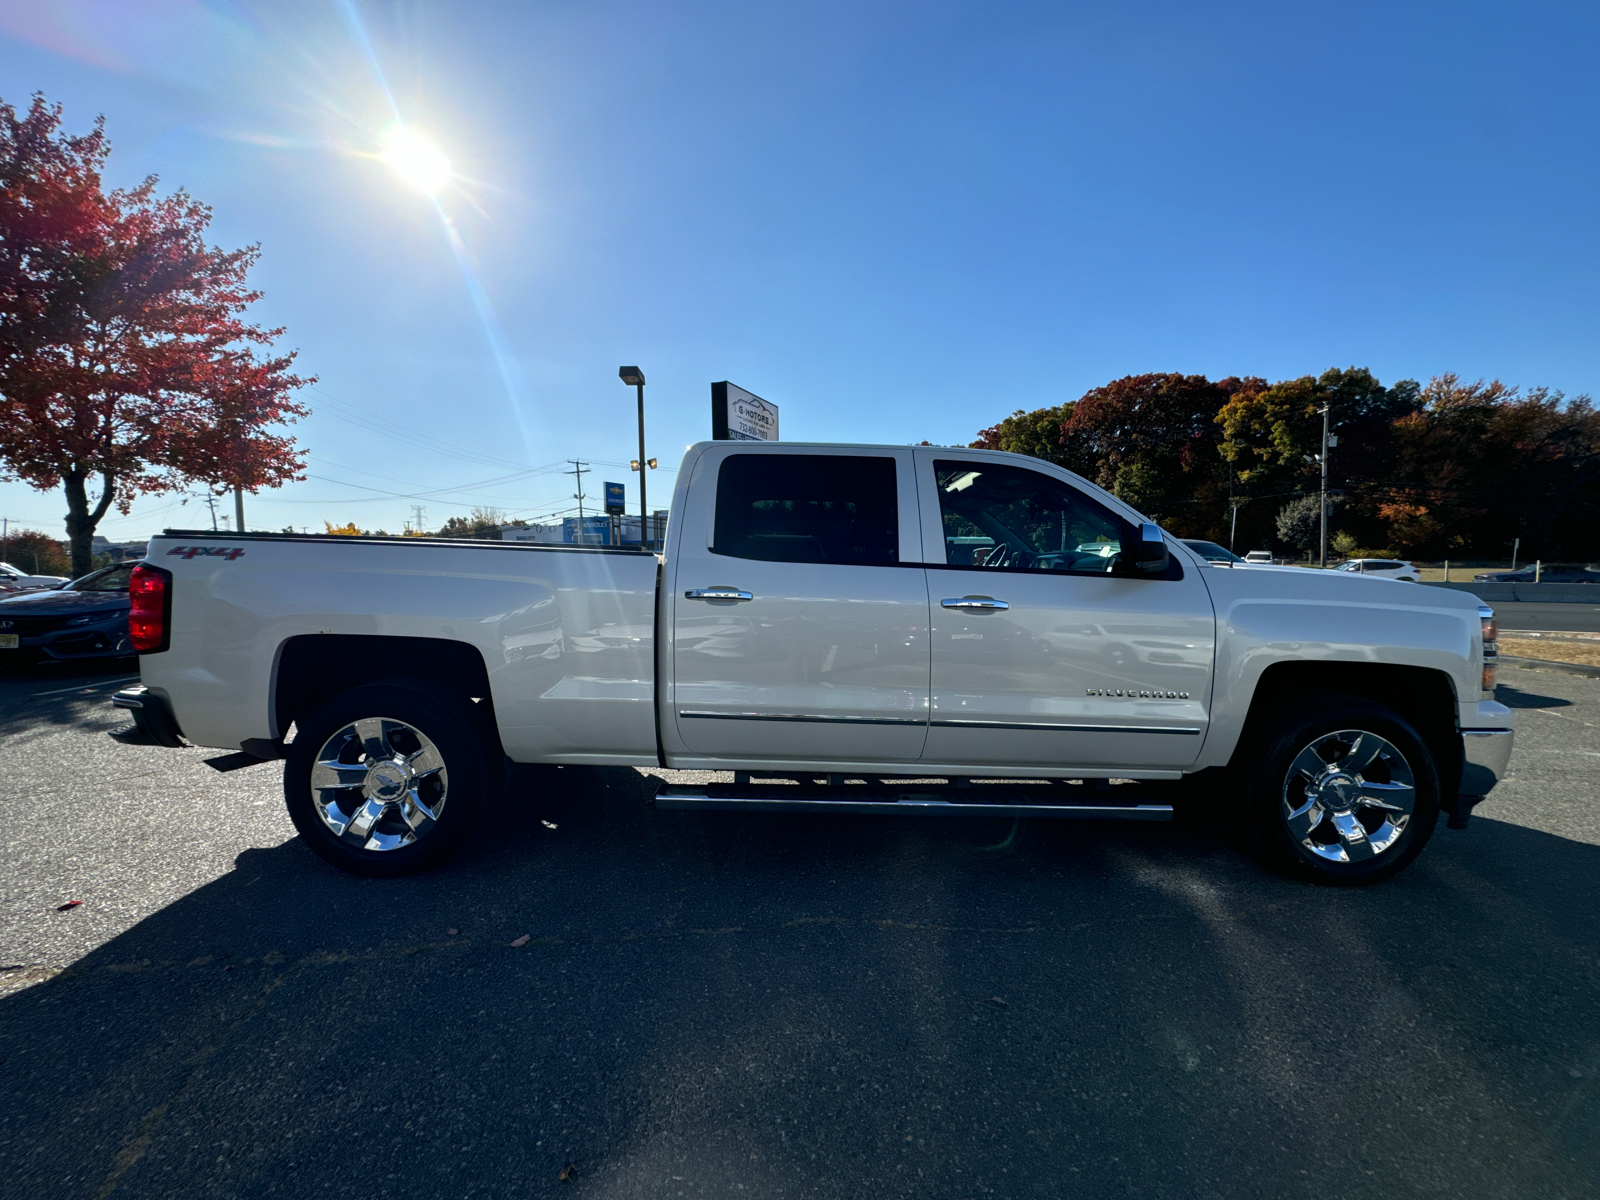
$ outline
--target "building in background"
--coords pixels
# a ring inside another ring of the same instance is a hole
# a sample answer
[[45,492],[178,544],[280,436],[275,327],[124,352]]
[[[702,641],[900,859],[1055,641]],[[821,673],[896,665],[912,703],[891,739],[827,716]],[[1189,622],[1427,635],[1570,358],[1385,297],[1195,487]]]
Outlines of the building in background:
[[[622,514],[617,516],[597,515],[583,517],[581,536],[579,519],[571,516],[558,522],[505,528],[501,530],[501,540],[549,544],[607,546],[640,546],[640,518],[636,515]],[[667,524],[668,510],[656,510],[651,517],[651,542],[660,546]]]
[[143,559],[146,553],[147,541],[134,541],[123,543],[113,543],[103,536],[97,534],[92,537],[91,552],[94,556],[107,555],[112,562]]

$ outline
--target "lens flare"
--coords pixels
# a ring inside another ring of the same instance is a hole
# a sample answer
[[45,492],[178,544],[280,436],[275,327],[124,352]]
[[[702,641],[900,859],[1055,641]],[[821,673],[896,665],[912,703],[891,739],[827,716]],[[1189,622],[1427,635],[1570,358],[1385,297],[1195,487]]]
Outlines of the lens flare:
[[379,157],[392,168],[401,179],[414,188],[431,196],[435,195],[455,177],[449,159],[425,136],[403,125],[395,124],[385,133],[383,150]]

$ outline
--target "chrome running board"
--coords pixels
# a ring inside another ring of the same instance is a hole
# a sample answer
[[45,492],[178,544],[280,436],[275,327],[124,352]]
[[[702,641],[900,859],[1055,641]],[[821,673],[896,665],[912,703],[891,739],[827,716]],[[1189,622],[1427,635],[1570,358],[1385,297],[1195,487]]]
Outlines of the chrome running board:
[[966,787],[888,786],[866,784],[825,786],[744,784],[684,786],[662,784],[652,800],[657,810],[690,810],[878,815],[931,815],[1143,821],[1171,821],[1174,809],[1170,803],[1152,801],[1148,795],[1129,795],[1126,800],[1116,793],[1137,791],[1125,785],[1102,791],[1091,786],[1055,784],[976,784]]

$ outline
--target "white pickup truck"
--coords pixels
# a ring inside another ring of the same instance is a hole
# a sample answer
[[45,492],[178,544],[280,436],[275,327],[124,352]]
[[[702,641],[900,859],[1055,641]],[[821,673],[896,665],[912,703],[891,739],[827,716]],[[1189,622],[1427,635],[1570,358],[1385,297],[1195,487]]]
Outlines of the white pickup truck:
[[131,638],[141,653],[141,684],[116,697],[153,740],[241,750],[241,760],[284,758],[287,808],[312,849],[345,870],[385,876],[420,869],[456,846],[510,761],[733,771],[733,783],[659,788],[657,808],[1163,819],[1198,795],[1278,868],[1321,883],[1367,883],[1391,876],[1422,850],[1442,809],[1457,828],[1503,773],[1512,744],[1511,712],[1493,700],[1494,615],[1470,594],[1362,577],[1210,564],[1107,492],[1036,459],[974,449],[710,442],[690,447],[681,467],[663,552],[513,543],[171,531],[153,540],[132,584]]

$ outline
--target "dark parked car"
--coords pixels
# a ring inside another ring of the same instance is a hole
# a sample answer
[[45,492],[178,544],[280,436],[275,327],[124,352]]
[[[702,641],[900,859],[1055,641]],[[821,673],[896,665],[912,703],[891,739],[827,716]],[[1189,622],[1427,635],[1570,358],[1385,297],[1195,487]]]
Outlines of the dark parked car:
[[124,656],[132,653],[128,633],[129,579],[135,563],[129,562],[108,567],[53,589],[10,595],[0,598],[0,665]]
[[[1537,569],[1539,583],[1600,583],[1600,572],[1581,565],[1565,564],[1549,564]],[[1510,582],[1535,583],[1536,565],[1529,565],[1513,571],[1505,571],[1480,573],[1473,576],[1474,582]]]
[[1194,550],[1209,562],[1228,564],[1244,565],[1245,560],[1216,543],[1203,540],[1191,540],[1185,539],[1184,544]]

